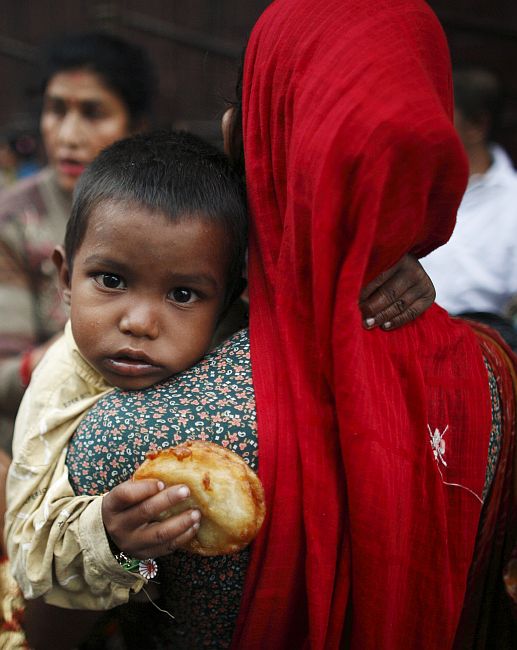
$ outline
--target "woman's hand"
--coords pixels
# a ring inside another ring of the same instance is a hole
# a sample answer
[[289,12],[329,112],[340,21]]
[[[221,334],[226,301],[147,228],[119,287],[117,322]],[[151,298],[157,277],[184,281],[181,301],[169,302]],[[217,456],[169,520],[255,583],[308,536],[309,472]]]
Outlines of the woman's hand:
[[188,498],[190,490],[185,486],[175,486],[166,488],[162,482],[153,480],[145,480],[135,481],[129,480],[117,486],[103,497],[102,514],[104,525],[109,537],[118,548],[130,557],[138,559],[153,558],[169,554],[192,539],[199,527],[200,515],[198,510],[189,509],[182,513],[160,521],[160,514]]
[[397,264],[381,274],[366,286],[361,292],[359,304],[365,327],[369,329],[378,326],[386,330],[391,330],[406,324],[415,319],[431,306],[435,300],[436,294],[431,280],[417,259],[410,255],[405,255]]

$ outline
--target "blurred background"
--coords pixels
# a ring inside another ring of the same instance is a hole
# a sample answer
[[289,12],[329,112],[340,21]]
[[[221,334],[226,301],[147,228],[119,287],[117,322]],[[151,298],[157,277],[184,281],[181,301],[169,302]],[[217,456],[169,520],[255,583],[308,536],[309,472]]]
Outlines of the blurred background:
[[31,125],[35,136],[38,132],[39,102],[40,94],[35,86],[39,47],[57,34],[100,29],[145,47],[158,71],[159,88],[154,117],[155,126],[173,126],[187,128],[212,140],[219,140],[221,117],[226,99],[233,98],[236,73],[248,32],[256,19],[268,3],[260,0],[137,0],[107,2],[93,0],[0,0],[0,76],[2,87],[0,103],[0,132],[27,130]]
[[[38,107],[32,79],[38,58],[38,47],[55,34],[99,28],[145,46],[158,70],[160,83],[155,113],[156,126],[174,126],[188,128],[213,140],[219,138],[219,122],[225,99],[232,97],[236,71],[247,35],[256,18],[269,3],[263,0],[121,0],[109,2],[93,0],[1,0],[0,43],[0,78],[2,82],[0,105],[0,130],[5,136],[9,130],[32,132],[37,137]],[[436,12],[446,32],[454,65],[481,65],[497,73],[502,82],[505,95],[504,111],[497,137],[517,163],[517,76],[514,71],[517,60],[517,2],[510,0],[432,0],[430,4]],[[20,146],[31,149],[30,139]]]

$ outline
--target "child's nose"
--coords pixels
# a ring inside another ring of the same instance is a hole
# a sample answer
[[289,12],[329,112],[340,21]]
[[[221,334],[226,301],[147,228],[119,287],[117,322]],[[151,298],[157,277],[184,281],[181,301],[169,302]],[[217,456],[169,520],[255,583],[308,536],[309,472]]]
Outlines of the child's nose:
[[157,339],[159,332],[159,321],[156,313],[150,305],[140,304],[142,305],[133,306],[126,310],[120,320],[119,328],[122,333],[141,338]]

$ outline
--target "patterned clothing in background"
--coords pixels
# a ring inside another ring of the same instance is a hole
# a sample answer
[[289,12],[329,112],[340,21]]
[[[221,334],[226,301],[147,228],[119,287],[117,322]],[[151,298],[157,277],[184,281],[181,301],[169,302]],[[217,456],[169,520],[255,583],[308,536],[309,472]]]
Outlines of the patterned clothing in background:
[[58,188],[53,171],[48,168],[0,193],[0,321],[0,445],[9,453],[14,420],[23,392],[20,380],[20,354],[33,346],[44,342],[61,329],[66,319],[63,305],[58,292],[55,270],[50,256],[56,244],[62,243],[72,199]]
[[[247,330],[243,330],[191,369],[168,381],[144,391],[116,391],[100,399],[84,418],[70,443],[66,462],[71,482],[77,495],[102,494],[129,478],[143,460],[147,451],[166,448],[190,439],[209,440],[238,453],[256,470],[257,466],[257,446],[255,412]],[[122,605],[117,612],[127,647],[150,650],[169,647],[178,650],[198,648],[224,648],[229,646],[237,615],[250,551],[246,549],[238,554],[208,558],[179,551],[159,560],[158,582],[161,595],[155,604],[174,615],[174,620],[148,603]]]

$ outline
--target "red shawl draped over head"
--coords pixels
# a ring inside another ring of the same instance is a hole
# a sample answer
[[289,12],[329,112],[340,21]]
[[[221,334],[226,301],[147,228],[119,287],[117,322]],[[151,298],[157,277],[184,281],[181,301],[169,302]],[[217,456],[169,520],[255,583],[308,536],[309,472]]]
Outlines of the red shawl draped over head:
[[475,335],[436,306],[412,324],[394,332],[363,329],[357,301],[362,286],[409,251],[422,255],[448,240],[467,178],[466,161],[451,122],[452,94],[448,49],[438,21],[423,1],[414,0],[277,0],[265,11],[252,32],[246,53],[243,94],[243,125],[247,183],[252,222],[249,265],[251,354],[257,405],[260,469],[269,508],[267,521],[254,547],[233,645],[238,649],[337,648],[344,633],[357,650],[445,649],[451,646],[459,617],[480,514],[491,419],[487,374]]

